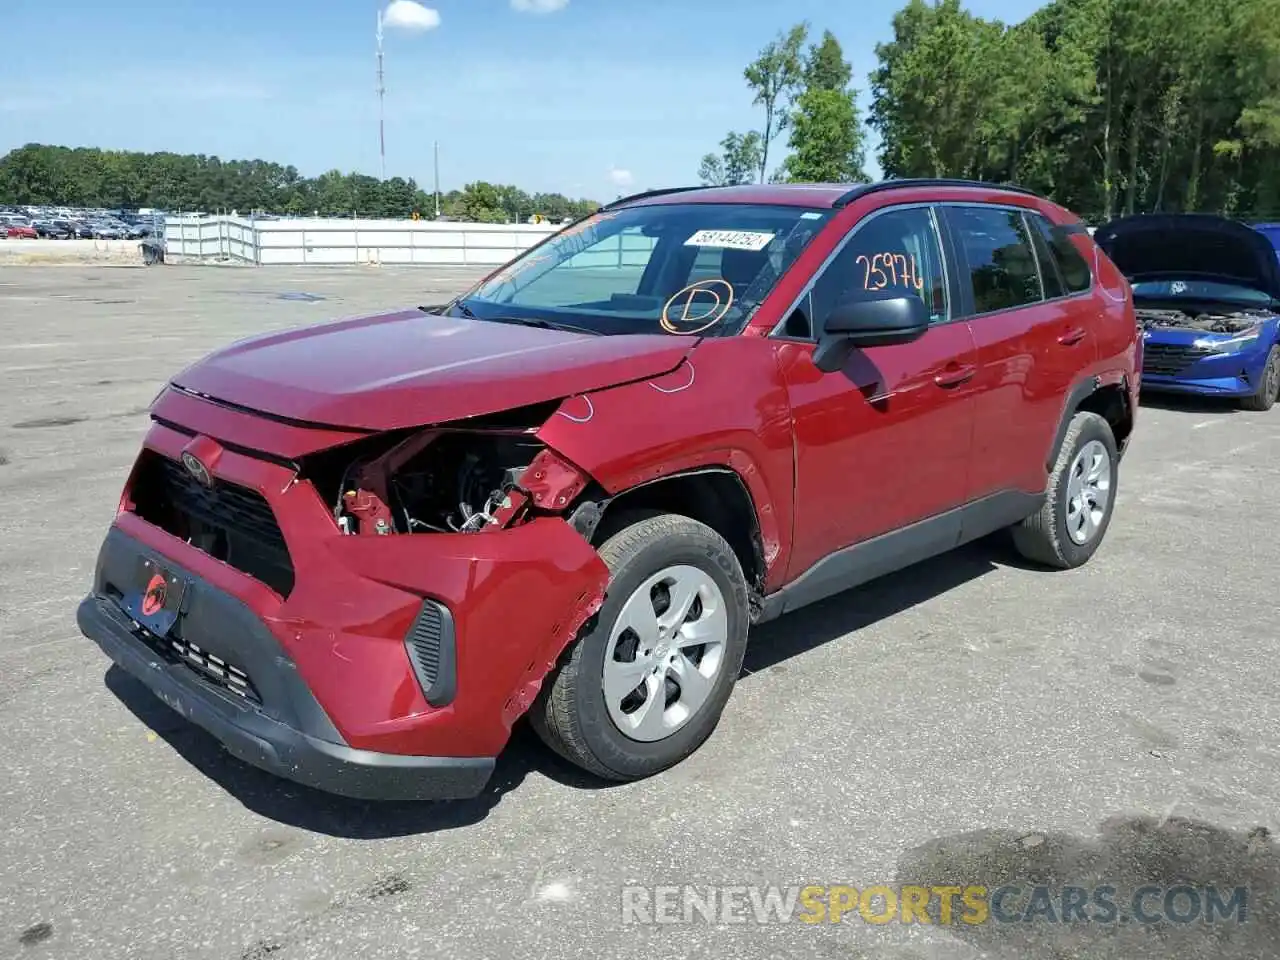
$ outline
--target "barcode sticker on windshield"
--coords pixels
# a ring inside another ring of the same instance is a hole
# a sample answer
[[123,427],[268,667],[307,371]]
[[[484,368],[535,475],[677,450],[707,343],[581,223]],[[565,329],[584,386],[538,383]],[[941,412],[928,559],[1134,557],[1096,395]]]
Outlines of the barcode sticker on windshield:
[[685,246],[713,247],[760,252],[776,235],[770,232],[721,230],[699,230],[686,241]]

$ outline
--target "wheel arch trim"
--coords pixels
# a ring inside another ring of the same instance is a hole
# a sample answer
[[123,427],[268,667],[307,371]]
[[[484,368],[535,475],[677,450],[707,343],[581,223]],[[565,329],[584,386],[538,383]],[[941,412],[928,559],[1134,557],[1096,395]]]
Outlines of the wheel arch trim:
[[[758,574],[761,580],[767,580],[772,567],[769,561],[768,536],[777,538],[776,523],[771,531],[766,526],[765,518],[772,516],[772,510],[762,510],[759,498],[742,470],[736,469],[731,463],[734,451],[730,451],[723,462],[710,462],[665,473],[610,492],[608,497],[595,502],[600,512],[594,519],[592,529],[600,523],[619,500],[625,504],[628,497],[643,491],[697,477],[713,475],[732,478],[745,500],[752,518],[750,537]],[[753,571],[745,571],[750,585]]]
[[1060,454],[1071,421],[1086,400],[1101,390],[1114,387],[1119,389],[1125,398],[1125,403],[1129,403],[1129,378],[1127,374],[1116,372],[1106,374],[1090,374],[1074,383],[1067,394],[1058,424],[1044,463],[1046,471],[1052,470]]

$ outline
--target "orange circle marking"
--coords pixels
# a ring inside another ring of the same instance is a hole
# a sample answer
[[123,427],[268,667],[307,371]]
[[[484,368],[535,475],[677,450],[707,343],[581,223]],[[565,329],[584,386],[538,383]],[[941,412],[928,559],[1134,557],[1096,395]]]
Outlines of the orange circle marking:
[[[693,283],[678,291],[664,305],[660,318],[660,324],[664,330],[672,334],[689,336],[701,333],[718,323],[726,316],[734,301],[734,293],[732,285],[722,278],[714,278]],[[700,294],[707,294],[715,300],[704,313],[696,316],[689,316],[695,298]],[[689,294],[677,321],[670,316],[671,306],[684,294]],[[703,325],[691,330],[682,330],[675,323],[696,323],[706,320]],[[726,295],[722,295],[716,288],[722,288]]]

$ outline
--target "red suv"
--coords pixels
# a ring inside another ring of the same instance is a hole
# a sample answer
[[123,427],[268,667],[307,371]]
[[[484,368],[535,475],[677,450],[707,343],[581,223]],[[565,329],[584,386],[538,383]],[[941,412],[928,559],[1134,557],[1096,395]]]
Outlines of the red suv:
[[77,619],[83,632],[173,708],[249,763],[331,792],[365,798],[460,798],[480,793],[521,715],[564,757],[606,779],[647,777],[689,756],[712,732],[740,671],[749,627],[1002,528],[1030,559],[1062,569],[1086,563],[1104,537],[1114,504],[1118,465],[1136,414],[1140,344],[1128,285],[1073,215],[1027,191],[961,181],[899,180],[864,186],[750,186],[654,191],[617,202],[551,236],[449,303],[258,337],[220,350],[176,376],[161,394]]

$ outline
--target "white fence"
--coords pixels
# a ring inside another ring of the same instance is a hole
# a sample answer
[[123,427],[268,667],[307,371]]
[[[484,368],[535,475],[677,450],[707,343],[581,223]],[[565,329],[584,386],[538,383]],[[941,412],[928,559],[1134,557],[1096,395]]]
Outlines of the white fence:
[[266,265],[271,264],[406,264],[501,265],[559,228],[551,225],[460,223],[394,220],[322,219],[259,220],[229,216],[208,217],[168,217],[165,223],[166,260],[227,260]]

